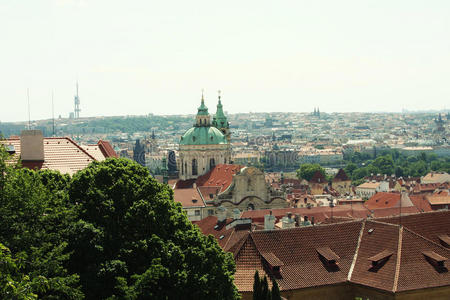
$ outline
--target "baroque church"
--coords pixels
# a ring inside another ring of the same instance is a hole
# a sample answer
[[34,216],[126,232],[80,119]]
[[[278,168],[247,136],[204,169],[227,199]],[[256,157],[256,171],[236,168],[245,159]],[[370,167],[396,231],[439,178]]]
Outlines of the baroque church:
[[196,116],[195,123],[192,128],[186,131],[180,139],[179,150],[179,162],[178,170],[180,170],[180,179],[185,180],[190,179],[194,179],[206,173],[218,164],[231,164],[231,149],[229,123],[223,111],[220,95],[216,113],[212,122],[202,94],[201,103]]
[[278,208],[284,208],[288,206],[283,192],[273,190],[266,182],[264,173],[256,168],[233,164],[232,159],[229,122],[223,111],[220,94],[218,99],[217,110],[212,120],[202,94],[201,102],[192,128],[188,129],[180,138],[178,160],[179,179],[173,187],[175,201],[180,202],[191,221],[197,221],[212,215],[225,215],[229,217],[247,210]]

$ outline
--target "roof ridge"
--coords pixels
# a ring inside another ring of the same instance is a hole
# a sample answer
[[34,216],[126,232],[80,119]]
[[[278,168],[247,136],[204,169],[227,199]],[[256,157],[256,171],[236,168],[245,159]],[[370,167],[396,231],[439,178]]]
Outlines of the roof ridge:
[[375,223],[384,225],[388,225],[396,227],[400,226],[402,225],[396,224],[391,223],[383,222],[373,219],[369,219],[371,220],[366,220],[369,221],[373,222]]
[[415,236],[424,240],[427,242],[432,243],[433,245],[438,247],[442,249],[450,252],[450,249],[447,248],[425,237],[419,234],[414,231],[410,230],[409,228],[405,227],[404,229]]
[[397,290],[398,286],[398,281],[400,273],[401,259],[402,248],[403,238],[403,226],[400,226],[399,229],[397,256],[397,260],[395,268],[394,282],[393,286],[393,290],[394,294]]
[[365,227],[366,221],[365,219],[364,219],[361,226],[360,233],[359,232],[358,240],[354,255],[351,266],[350,267],[347,278],[347,281],[350,281],[357,259],[361,242]]

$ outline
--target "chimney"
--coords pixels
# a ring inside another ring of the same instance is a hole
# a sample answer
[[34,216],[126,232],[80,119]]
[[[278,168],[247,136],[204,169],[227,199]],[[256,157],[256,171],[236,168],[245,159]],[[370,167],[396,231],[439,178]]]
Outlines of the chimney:
[[226,220],[227,211],[225,207],[221,206],[219,206],[217,210],[217,213],[218,223],[223,222]]
[[236,220],[240,219],[241,212],[238,208],[234,208],[236,209],[233,209],[233,219]]
[[267,230],[274,230],[275,221],[275,217],[272,215],[272,211],[270,211],[270,214],[264,216],[264,229]]
[[38,130],[23,130],[20,137],[21,149],[21,161],[35,161],[44,162],[44,147],[43,136],[42,131]]

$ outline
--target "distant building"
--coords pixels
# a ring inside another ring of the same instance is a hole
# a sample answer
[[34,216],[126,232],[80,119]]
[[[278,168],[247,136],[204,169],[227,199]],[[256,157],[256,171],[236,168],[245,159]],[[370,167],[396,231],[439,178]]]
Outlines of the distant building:
[[310,188],[311,194],[316,195],[322,195],[324,191],[324,190],[328,185],[328,183],[325,177],[320,171],[316,171],[313,176],[309,182],[309,186]]
[[179,164],[178,169],[180,173],[179,177],[183,180],[194,179],[206,173],[219,164],[227,164],[231,163],[231,145],[228,138],[221,130],[225,131],[229,130],[225,116],[223,115],[221,102],[219,98],[218,112],[215,118],[215,124],[221,128],[220,130],[211,124],[210,116],[202,94],[201,104],[198,110],[195,125],[184,133],[180,140],[179,147]]
[[349,196],[352,192],[352,189],[351,180],[347,175],[343,169],[341,168],[333,179],[332,182],[332,188],[342,195],[348,194]]
[[143,166],[146,166],[145,147],[141,144],[139,139],[137,139],[135,143],[135,145],[133,149],[133,160]]
[[358,196],[362,198],[368,199],[378,192],[388,192],[389,190],[389,183],[384,181],[380,181],[382,182],[366,182],[360,185],[355,188],[355,191]]

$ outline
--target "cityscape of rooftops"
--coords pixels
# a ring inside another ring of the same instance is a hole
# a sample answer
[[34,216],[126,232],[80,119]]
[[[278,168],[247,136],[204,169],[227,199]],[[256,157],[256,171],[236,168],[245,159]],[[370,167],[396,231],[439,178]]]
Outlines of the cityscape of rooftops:
[[103,0],[44,0],[0,3],[0,26],[4,29],[0,77],[3,99],[0,114],[0,299],[244,299],[263,300],[328,299],[447,299],[450,294],[450,189],[450,38],[450,1],[342,1],[178,1],[162,2],[148,1],[114,2]]

